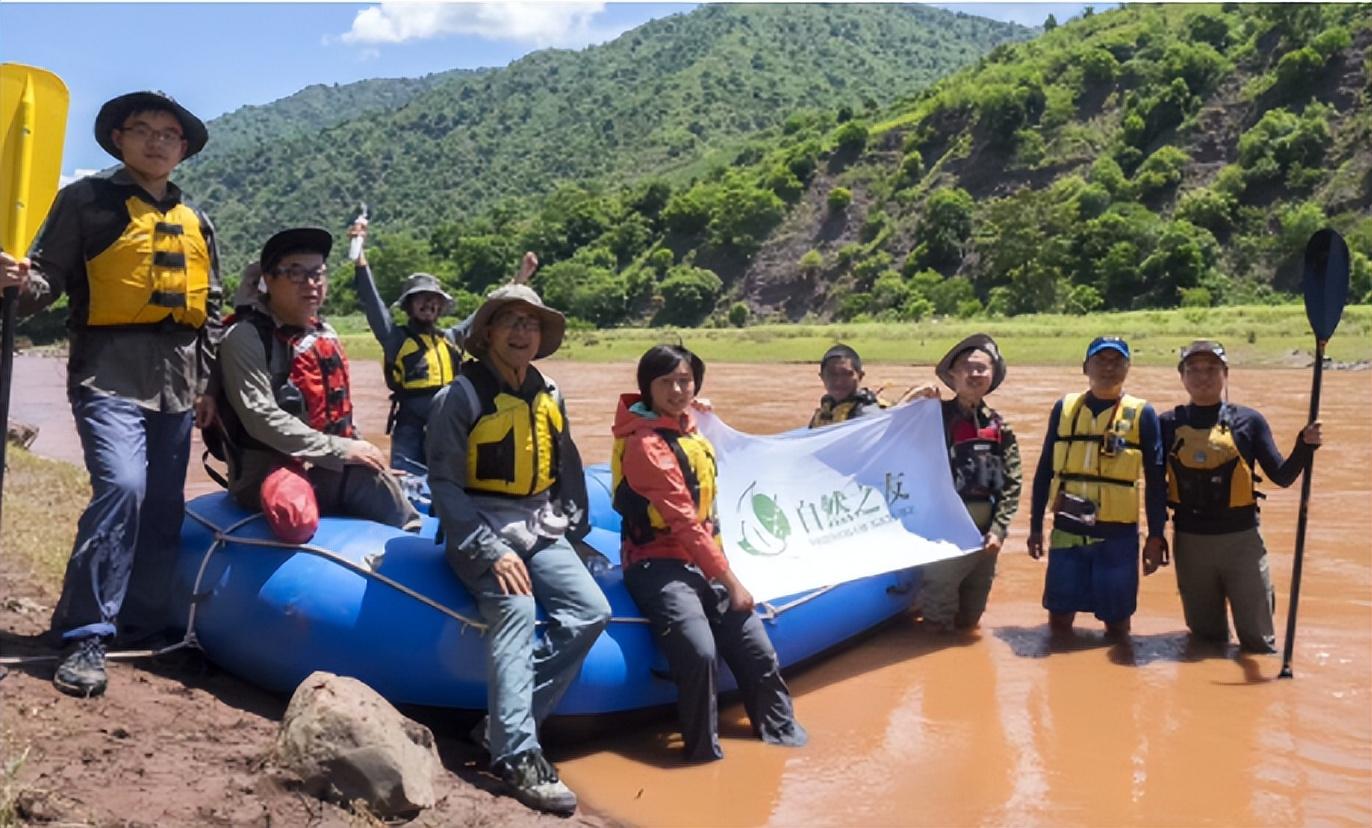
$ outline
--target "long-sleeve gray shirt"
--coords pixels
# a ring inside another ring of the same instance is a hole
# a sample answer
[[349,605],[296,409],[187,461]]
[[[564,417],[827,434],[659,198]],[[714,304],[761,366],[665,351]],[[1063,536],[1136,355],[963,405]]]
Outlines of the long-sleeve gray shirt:
[[[353,439],[322,433],[279,406],[272,387],[272,376],[289,372],[289,364],[270,365],[260,334],[250,322],[242,321],[231,326],[220,347],[219,356],[226,398],[249,436],[275,452],[335,470],[341,469]],[[281,363],[289,357],[285,349],[274,349],[271,358]],[[263,306],[259,310],[269,313]]]
[[[369,266],[359,264],[355,267],[354,288],[372,333],[383,348],[383,374],[389,383],[394,360],[410,334],[406,326],[395,323],[390,310],[380,295]],[[403,396],[400,400],[402,414],[426,421],[431,413],[433,396],[429,395]],[[461,353],[475,313],[456,325],[436,331],[449,341]]]
[[[137,184],[122,166],[112,173],[84,178],[61,189],[29,253],[33,268],[29,289],[20,295],[19,314],[30,315],[52,303],[64,292],[70,296],[68,390],[72,396],[82,387],[124,398],[150,410],[176,414],[191,409],[197,396],[205,392],[216,347],[221,332],[219,307],[223,298],[215,231],[205,214],[185,199],[176,185],[168,183],[165,197],[160,202]],[[129,204],[137,200],[163,213],[183,204],[195,214],[209,254],[209,287],[205,324],[199,328],[173,324],[112,326],[86,325],[92,300],[86,262],[101,253],[119,238],[130,222]]]
[[[563,501],[562,510],[569,515],[579,510],[584,515],[585,503],[568,502],[561,494],[562,480],[583,481],[584,471],[568,432],[558,456],[559,484],[546,491],[522,498],[476,492],[467,490],[469,434],[480,415],[480,405],[470,379],[462,376],[435,396],[427,430],[427,460],[432,501],[449,548],[449,561],[471,580],[479,577],[498,559],[511,552],[526,556],[533,548],[516,548],[519,529],[556,496]],[[557,401],[564,423],[568,423],[564,402],[555,385],[531,366],[521,389],[504,388],[505,392],[527,399],[546,389]]]

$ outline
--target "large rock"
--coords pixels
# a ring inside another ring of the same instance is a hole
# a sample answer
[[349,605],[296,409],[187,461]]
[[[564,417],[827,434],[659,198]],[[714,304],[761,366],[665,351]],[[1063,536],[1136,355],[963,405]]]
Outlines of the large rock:
[[317,671],[301,682],[292,697],[279,732],[276,749],[280,765],[301,778],[306,791],[317,797],[346,805],[360,799],[377,817],[410,817],[435,804],[434,778],[441,768],[432,733],[425,727],[405,717],[367,685],[355,679]]

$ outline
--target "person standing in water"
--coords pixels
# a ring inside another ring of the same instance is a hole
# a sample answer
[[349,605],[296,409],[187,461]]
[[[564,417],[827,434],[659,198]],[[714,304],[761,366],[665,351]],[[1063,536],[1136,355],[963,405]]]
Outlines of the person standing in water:
[[1043,599],[1054,633],[1070,632],[1077,612],[1092,612],[1113,636],[1127,636],[1136,607],[1139,581],[1139,478],[1143,479],[1147,537],[1143,551],[1143,569],[1149,575],[1166,560],[1166,488],[1158,419],[1151,404],[1123,392],[1132,354],[1125,339],[1115,336],[1101,336],[1089,343],[1082,369],[1090,384],[1086,392],[1069,394],[1054,404],[1033,484],[1027,552],[1037,560],[1045,554],[1043,527],[1045,510],[1051,508],[1054,516]]
[[[387,433],[391,435],[390,467],[420,476],[426,474],[426,427],[435,394],[454,379],[462,359],[464,344],[473,317],[451,327],[439,328],[438,320],[452,313],[454,300],[435,276],[424,272],[411,274],[402,285],[400,295],[391,307],[405,312],[406,322],[396,325],[378,290],[363,247],[355,263],[354,286],[370,328],[383,349],[383,375],[391,394],[391,409],[387,421]],[[539,262],[534,253],[526,252],[513,284],[524,284],[536,272]],[[365,218],[350,227],[349,237],[365,239],[367,231]]]
[[[919,603],[924,620],[943,631],[976,628],[986,607],[1000,551],[1017,508],[1023,479],[1016,435],[1001,415],[985,403],[985,397],[997,389],[1006,377],[1006,364],[994,340],[986,334],[973,334],[952,347],[936,366],[935,374],[954,391],[954,397],[941,403],[945,439],[955,486],[983,540],[983,548],[968,555],[938,561],[924,566]],[[931,387],[919,396],[937,396],[937,389]]]
[[704,378],[704,362],[683,347],[657,345],[642,356],[637,369],[638,393],[621,396],[612,431],[615,439],[612,457],[613,505],[623,518],[621,557],[626,588],[652,625],[676,684],[686,760],[707,761],[723,758],[718,736],[717,695],[717,656],[722,655],[737,680],[755,734],[765,742],[793,746],[805,745],[809,737],[795,719],[791,696],[783,680],[777,656],[754,607],[754,598],[733,572],[722,550],[715,511],[716,467],[713,445],[697,430],[691,408]]
[[879,398],[875,392],[861,385],[864,375],[861,357],[853,348],[840,343],[829,348],[822,357],[819,370],[819,374],[825,388],[825,392],[809,423],[809,428],[816,428],[875,413],[889,406],[888,402]]
[[1160,415],[1163,445],[1166,449],[1168,503],[1173,512],[1176,573],[1186,624],[1196,638],[1224,644],[1229,640],[1227,601],[1241,650],[1258,653],[1276,653],[1273,613],[1275,600],[1265,545],[1259,530],[1255,460],[1272,483],[1289,487],[1309,465],[1322,437],[1319,421],[1304,427],[1288,459],[1276,447],[1267,421],[1256,409],[1227,402],[1228,356],[1220,342],[1199,339],[1181,350],[1177,369],[1190,401]]

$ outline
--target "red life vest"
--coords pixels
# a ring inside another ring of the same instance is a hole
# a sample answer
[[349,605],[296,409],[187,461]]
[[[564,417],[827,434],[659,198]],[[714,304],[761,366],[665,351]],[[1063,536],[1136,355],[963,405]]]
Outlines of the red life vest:
[[957,492],[965,500],[996,500],[1005,484],[1001,420],[994,414],[987,425],[979,427],[976,421],[956,415],[946,432],[951,467]]
[[[356,436],[352,415],[348,362],[337,335],[319,319],[307,328],[278,327],[269,315],[249,307],[243,308],[225,320],[225,329],[236,322],[251,324],[261,338],[275,400],[282,409],[322,433],[351,438]],[[224,432],[214,428],[201,430],[208,453],[230,464],[231,469],[241,461],[240,452],[245,449],[271,450],[267,446],[251,437],[241,423],[224,393],[221,373],[216,384],[220,389],[216,405]],[[227,487],[227,482],[211,469],[211,476]]]

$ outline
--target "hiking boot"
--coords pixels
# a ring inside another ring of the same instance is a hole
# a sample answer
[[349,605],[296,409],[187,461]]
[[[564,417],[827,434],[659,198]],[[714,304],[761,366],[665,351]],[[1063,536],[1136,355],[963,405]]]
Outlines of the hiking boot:
[[105,691],[107,683],[105,664],[105,644],[100,636],[88,636],[77,640],[69,646],[53,677],[53,685],[61,691],[73,696],[88,697],[101,694]]
[[534,810],[563,815],[570,815],[576,811],[577,797],[559,778],[555,769],[544,757],[539,749],[532,749],[517,754],[498,763],[494,769],[503,781],[509,786],[514,797],[521,803]]
[[484,715],[481,718],[469,733],[470,740],[489,754],[490,750],[489,729],[489,715]]

